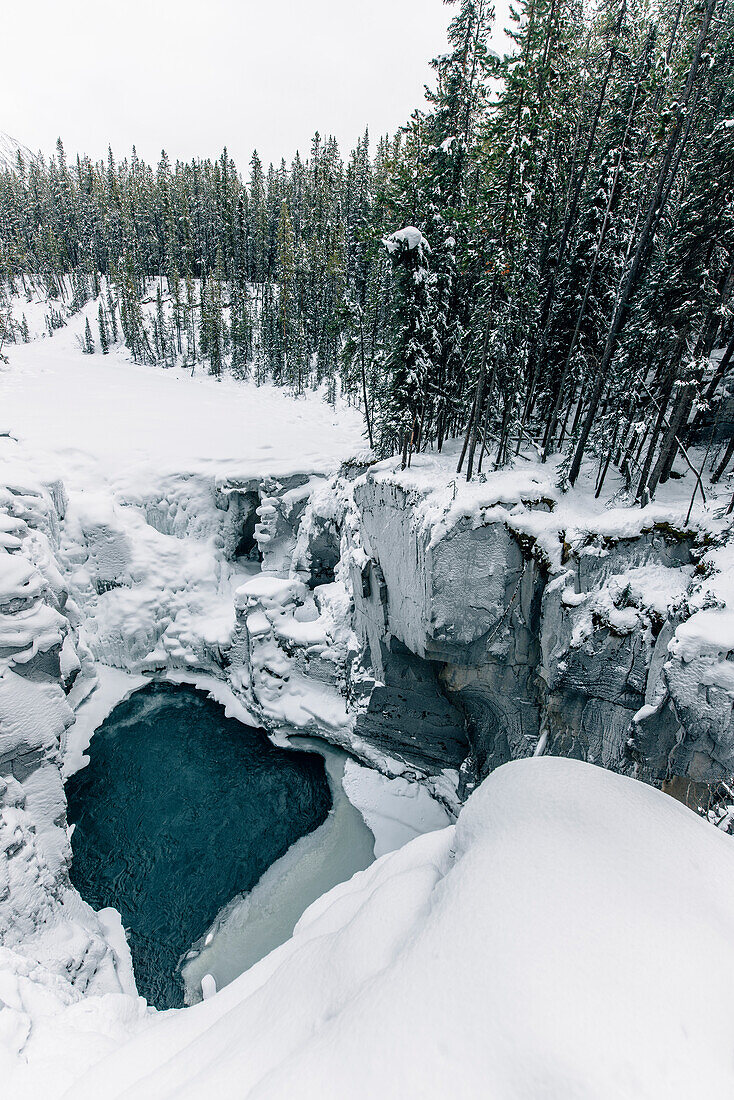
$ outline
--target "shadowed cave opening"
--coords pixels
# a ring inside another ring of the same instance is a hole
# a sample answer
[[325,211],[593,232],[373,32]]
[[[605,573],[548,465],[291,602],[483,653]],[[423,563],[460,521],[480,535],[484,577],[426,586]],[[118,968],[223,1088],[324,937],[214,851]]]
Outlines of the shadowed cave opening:
[[382,676],[371,692],[367,707],[357,715],[355,732],[386,751],[421,767],[460,768],[469,750],[464,714],[445,692],[440,677],[443,664],[416,655],[392,635],[386,644],[380,641],[380,661]]
[[262,555],[259,550],[255,537],[255,528],[258,521],[257,508],[260,502],[259,494],[255,491],[238,494],[238,502],[242,516],[239,540],[235,548],[235,558],[243,558],[255,561],[262,561]]
[[323,759],[319,754],[275,747],[262,731],[226,717],[223,707],[192,687],[153,682],[116,707],[95,734],[89,750],[90,764],[67,781],[68,819],[73,824],[71,881],[94,909],[113,907],[120,911],[128,935],[138,990],[156,1008],[180,1007],[184,1003],[179,964],[186,951],[205,932],[225,904],[253,888],[266,870],[298,839],[315,830],[325,819],[333,803]]
[[340,531],[334,523],[328,520],[317,519],[314,523],[314,527],[309,543],[310,565],[310,574],[307,580],[308,587],[312,590],[320,585],[333,582],[335,578],[335,570],[340,558]]

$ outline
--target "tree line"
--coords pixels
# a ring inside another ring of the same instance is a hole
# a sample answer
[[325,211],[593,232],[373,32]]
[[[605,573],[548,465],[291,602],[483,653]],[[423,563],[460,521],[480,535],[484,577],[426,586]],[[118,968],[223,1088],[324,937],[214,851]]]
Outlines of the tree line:
[[61,141],[49,162],[37,157],[0,174],[0,273],[8,292],[32,274],[52,295],[99,296],[99,343],[123,339],[136,359],[150,362],[207,361],[210,371],[271,380],[297,391],[324,383],[363,408],[367,440],[381,454],[399,452],[407,465],[415,452],[459,438],[459,469],[470,478],[528,448],[544,460],[561,454],[562,473],[574,484],[585,460],[594,459],[598,494],[612,466],[621,472],[630,494],[644,503],[673,474],[676,458],[693,467],[688,444],[701,443],[716,478],[734,457],[734,424],[726,387],[734,351],[734,11],[731,0],[604,0],[591,8],[577,0],[520,0],[511,12],[512,51],[500,58],[492,50],[494,11],[490,0],[453,0],[446,53],[432,61],[435,83],[401,131],[371,148],[367,132],[344,160],[333,138],[314,137],[308,156],[265,170],[256,152],[243,176],[225,150],[219,159],[147,165],[137,157],[68,163]]

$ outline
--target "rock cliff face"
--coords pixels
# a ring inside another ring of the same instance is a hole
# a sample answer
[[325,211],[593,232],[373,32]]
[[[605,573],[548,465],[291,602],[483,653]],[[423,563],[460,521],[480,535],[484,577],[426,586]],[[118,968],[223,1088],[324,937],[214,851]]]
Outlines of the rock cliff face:
[[[725,579],[734,562],[725,522],[712,520],[686,525],[673,508],[569,512],[561,494],[540,482],[505,486],[502,494],[475,485],[471,499],[416,475],[411,481],[383,464],[370,471],[350,470],[329,484],[310,485],[307,505],[290,512],[291,487],[281,486],[257,509],[266,519],[254,529],[265,573],[292,577],[286,591],[260,592],[257,581],[242,590],[233,665],[246,665],[242,687],[275,725],[287,714],[382,765],[395,760],[430,775],[453,776],[460,794],[503,762],[541,752],[581,759],[660,785],[693,791],[695,798],[734,773],[734,634],[729,617]],[[304,709],[305,684],[321,690]]]
[[476,780],[506,761],[540,752],[579,758],[661,785],[681,779],[712,786],[734,773],[734,667],[724,631],[713,629],[701,644],[686,644],[697,630],[685,630],[710,613],[726,616],[719,580],[727,568],[725,532],[673,526],[661,513],[624,511],[623,521],[613,523],[608,512],[580,527],[555,514],[556,503],[541,497],[468,509],[427,521],[426,493],[400,484],[400,478],[379,472],[362,476],[354,485],[355,516],[347,542],[355,630],[363,646],[363,663],[377,682],[367,708],[356,718],[355,733],[432,767],[462,767],[467,780]]

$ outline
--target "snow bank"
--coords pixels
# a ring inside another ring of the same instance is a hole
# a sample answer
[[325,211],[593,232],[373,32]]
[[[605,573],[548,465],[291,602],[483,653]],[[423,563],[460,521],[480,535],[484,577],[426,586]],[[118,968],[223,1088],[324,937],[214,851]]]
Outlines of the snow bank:
[[343,786],[351,803],[359,810],[374,836],[374,853],[376,858],[396,850],[417,836],[444,828],[451,823],[451,818],[443,806],[430,796],[425,787],[400,776],[388,777],[371,768],[365,767],[352,760],[348,760],[344,770]]
[[[98,1056],[111,1047],[111,1035],[129,1035],[129,1025],[145,1016],[145,1004],[122,991],[134,992],[129,959],[121,927],[117,935],[113,920],[96,915],[69,886],[68,867],[71,854],[65,819],[65,801],[60,767],[73,718],[72,702],[81,698],[94,685],[91,656],[80,633],[79,613],[56,564],[65,497],[57,482],[43,488],[26,475],[16,479],[6,467],[7,486],[0,486],[0,576],[0,1077],[15,1095],[38,1096],[49,1073],[41,1049],[44,1034],[57,1037],[58,1015],[83,1022],[88,1004],[108,995],[99,1018],[108,1021],[95,1042]],[[17,1067],[24,1065],[29,1042],[38,1036],[41,1046],[35,1049],[39,1058],[20,1092],[7,1085]],[[65,1078],[56,1076],[54,1066],[55,1088],[62,1089]]]
[[203,1095],[356,1097],[455,1096],[526,1100],[529,1096],[655,1099],[727,1094],[734,1089],[733,1043],[729,993],[734,976],[734,852],[730,840],[660,792],[578,761],[543,758],[514,762],[496,771],[472,796],[453,827],[418,838],[323,897],[302,917],[292,939],[223,991],[192,1009],[158,1016],[142,1033],[75,1083],[68,1097],[199,1097]]

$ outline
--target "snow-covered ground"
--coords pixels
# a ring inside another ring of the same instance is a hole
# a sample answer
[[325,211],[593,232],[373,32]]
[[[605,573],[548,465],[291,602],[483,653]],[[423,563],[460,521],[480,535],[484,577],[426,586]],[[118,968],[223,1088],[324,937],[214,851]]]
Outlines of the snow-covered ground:
[[363,447],[361,414],[341,403],[334,409],[313,392],[297,400],[271,384],[258,387],[226,378],[216,380],[199,367],[192,379],[190,369],[135,366],[125,351],[114,347],[108,355],[81,355],[77,342],[87,317],[96,325],[96,302],[92,302],[51,338],[45,336],[28,344],[7,345],[9,365],[0,369],[0,431],[9,430],[24,444],[24,464],[32,458],[34,473],[63,480],[69,491],[98,490],[106,485],[129,492],[139,488],[146,492],[168,475],[206,474],[221,478],[278,477],[299,472],[328,473]]
[[89,625],[90,645],[97,660],[129,670],[180,664],[206,668],[206,653],[226,644],[233,625],[233,592],[251,574],[222,544],[232,534],[219,488],[227,483],[329,473],[362,447],[360,415],[340,403],[335,410],[313,393],[296,400],[280,389],[211,378],[199,367],[194,378],[188,370],[133,365],[122,348],[113,348],[108,356],[81,354],[77,343],[87,316],[95,320],[96,303],[91,303],[52,336],[8,347],[9,365],[0,367],[0,434],[0,461],[5,482],[20,484],[62,484],[66,502],[60,554]]
[[[503,766],[477,789],[454,825],[409,768],[350,738],[348,709],[338,677],[356,643],[349,626],[350,597],[343,572],[312,591],[302,578],[302,548],[284,518],[303,515],[308,536],[338,515],[349,525],[349,491],[327,477],[364,447],[361,418],[352,408],[195,372],[132,365],[122,351],[83,356],[76,342],[95,303],[53,335],[10,347],[0,379],[0,762],[23,749],[17,775],[0,784],[0,839],[10,872],[0,887],[0,1077],[12,1097],[321,1096],[487,1096],[505,1100],[726,1095],[734,1086],[733,1035],[727,998],[734,973],[734,850],[732,840],[655,790],[578,762],[540,758]],[[289,934],[299,908],[337,880],[329,851],[342,835],[352,848],[339,876],[376,861],[314,902],[289,939],[205,1002],[171,1013],[151,1013],[132,992],[129,954],[115,913],[93,914],[63,880],[68,853],[61,779],[83,765],[90,738],[110,709],[152,673],[197,683],[217,697],[234,717],[323,733],[382,767],[386,776],[336,753],[330,756],[331,781],[344,786],[328,828],[300,841],[251,896],[228,911],[190,970],[193,988],[209,970],[228,981],[239,936],[258,943],[246,963]],[[734,557],[723,539],[722,497],[694,507],[691,522],[709,542],[700,568],[626,567],[589,598],[564,574],[562,535],[601,555],[603,539],[634,539],[654,524],[683,525],[692,487],[686,479],[670,482],[648,509],[625,508],[613,479],[598,502],[585,481],[567,495],[559,491],[557,466],[519,457],[516,469],[467,484],[454,476],[456,453],[451,445],[443,456],[419,455],[404,473],[393,460],[370,468],[369,478],[409,493],[412,518],[434,546],[454,525],[499,522],[537,541],[569,607],[578,608],[578,646],[594,616],[608,616],[617,630],[638,629],[634,601],[660,613],[686,599],[690,615],[670,640],[670,654],[694,669],[691,692],[731,690]],[[234,497],[257,480],[260,494],[258,538],[268,576],[235,554]],[[58,646],[65,693],[42,660]],[[266,918],[275,905],[283,909],[276,938]],[[442,776],[448,802],[458,777]],[[349,552],[359,568],[357,539]]]
[[728,1095],[734,1090],[733,1031],[728,999],[734,975],[734,850],[729,839],[656,790],[580,762],[550,758],[519,761],[500,768],[473,794],[454,827],[418,838],[320,899],[302,916],[293,938],[211,999],[184,1011],[159,1015],[80,1079],[96,1030],[103,1027],[102,1004],[89,1005],[84,1022],[89,1034],[70,1049],[68,1020],[41,1021],[30,1044],[74,1100],[123,1096],[162,1099],[206,1096],[380,1098],[453,1096],[517,1100],[537,1097],[653,1100]]

